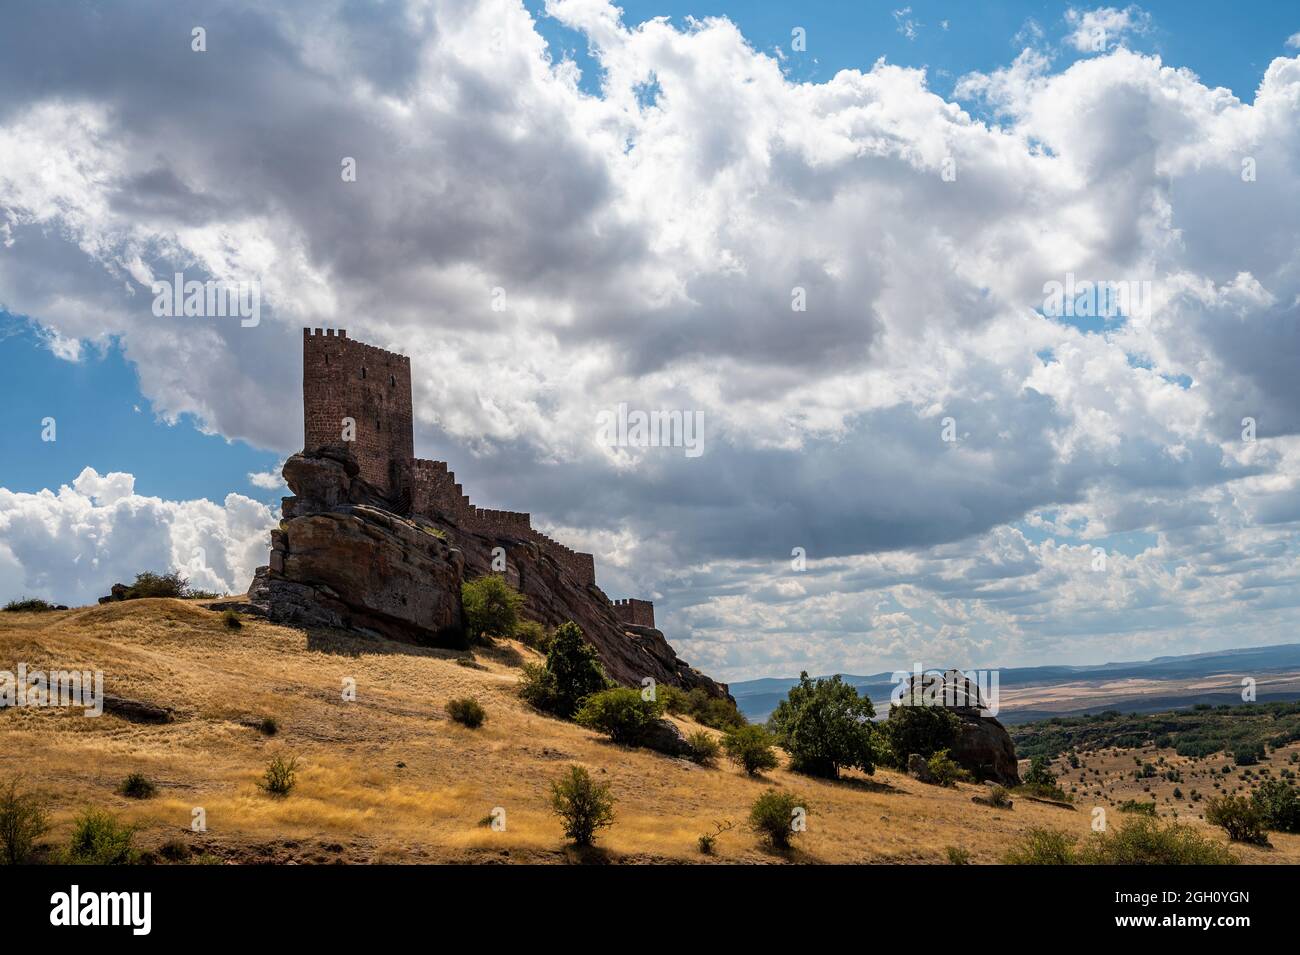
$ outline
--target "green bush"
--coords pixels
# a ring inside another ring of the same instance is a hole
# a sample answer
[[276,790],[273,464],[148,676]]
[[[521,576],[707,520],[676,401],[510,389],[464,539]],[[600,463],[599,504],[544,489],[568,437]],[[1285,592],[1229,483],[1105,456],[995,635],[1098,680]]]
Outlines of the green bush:
[[1026,831],[1019,841],[1007,853],[1004,860],[1007,864],[1020,865],[1067,865],[1074,863],[1074,846],[1077,840],[1076,836],[1062,831],[1045,828],[1034,827]]
[[576,722],[585,727],[606,734],[613,742],[634,746],[641,745],[663,713],[663,704],[656,699],[644,699],[640,690],[623,687],[617,687],[600,691],[585,698],[575,715]]
[[808,808],[802,798],[792,793],[769,789],[752,804],[749,816],[749,827],[771,846],[780,849],[788,848],[792,838],[802,830],[793,829],[798,810],[802,809],[804,818],[808,813]]
[[1139,815],[1129,819],[1120,827],[1089,835],[1081,847],[1075,860],[1076,864],[1097,865],[1221,865],[1236,863],[1235,857],[1223,846],[1209,838],[1196,828],[1178,823],[1163,825],[1154,817]]
[[746,725],[727,732],[724,736],[722,746],[728,757],[732,762],[742,767],[748,775],[757,775],[760,771],[777,768],[778,758],[773,749],[773,738],[763,727],[755,725]]
[[123,599],[162,598],[184,598],[191,595],[188,585],[190,581],[176,573],[159,575],[151,572],[144,572],[137,575],[135,582],[127,588]]
[[971,861],[970,852],[964,848],[949,845],[946,849],[946,854],[950,863],[954,865],[969,865]]
[[889,741],[893,764],[898,768],[905,769],[909,755],[915,753],[927,759],[936,752],[949,749],[955,744],[960,727],[960,721],[956,715],[944,707],[905,702],[890,709],[887,719],[881,728]]
[[664,703],[668,712],[674,715],[686,716],[707,727],[722,730],[732,729],[745,725],[747,721],[730,699],[710,696],[704,689],[697,687],[688,692],[670,685],[661,684],[656,686],[657,697]]
[[1252,800],[1244,796],[1225,795],[1209,800],[1206,805],[1205,819],[1208,824],[1222,827],[1233,841],[1259,845],[1268,845],[1265,816],[1260,807]]
[[279,731],[279,725],[277,720],[271,717],[265,717],[256,725],[260,732],[267,736],[275,736]]
[[12,780],[0,789],[0,864],[16,865],[25,863],[30,859],[37,841],[49,830],[48,816],[41,798],[31,793],[19,793],[16,780]]
[[1156,816],[1156,802],[1142,802],[1130,799],[1121,803],[1118,808],[1120,812],[1124,813],[1139,814],[1153,817]]
[[222,615],[224,625],[229,629],[240,629],[242,626],[242,622],[238,614],[232,609],[227,609]]
[[564,834],[577,846],[588,846],[593,844],[597,830],[611,825],[614,817],[613,808],[614,800],[610,793],[608,784],[594,782],[585,768],[571,765],[563,777],[552,783],[551,806],[554,813],[561,817],[564,825]]
[[520,694],[531,705],[566,719],[572,718],[581,703],[587,696],[605,689],[609,684],[602,669],[595,649],[586,641],[580,628],[572,620],[557,628],[552,638],[545,665],[525,664]]
[[122,795],[130,798],[145,799],[153,797],[156,793],[156,787],[146,776],[138,772],[133,772],[126,777],[117,791]]
[[1300,799],[1291,785],[1280,780],[1269,780],[1261,784],[1252,796],[1252,801],[1262,816],[1265,827],[1270,830],[1289,833],[1300,833]]
[[813,680],[803,671],[798,685],[791,688],[768,721],[779,740],[791,757],[791,769],[813,776],[835,779],[841,768],[856,768],[872,775],[877,760],[883,749],[873,722],[874,710],[872,703],[839,677]]
[[949,757],[948,750],[944,749],[931,755],[927,761],[927,768],[933,784],[945,787],[954,787],[958,781],[966,781],[970,780],[970,774]]
[[999,808],[1011,808],[1013,804],[1008,790],[1004,786],[998,785],[994,785],[989,788],[988,798],[990,805]]
[[65,861],[70,864],[103,865],[118,865],[133,864],[138,861],[139,855],[133,844],[135,828],[118,823],[112,814],[89,807],[76,818]]
[[292,756],[288,757],[277,754],[269,762],[261,784],[262,788],[268,793],[274,796],[285,796],[290,792],[296,783],[297,765],[297,758]]
[[515,630],[515,637],[527,646],[544,654],[548,651],[551,641],[551,634],[541,623],[531,620],[521,620]]
[[1056,787],[1056,776],[1050,769],[1050,761],[1043,755],[1033,757],[1030,767],[1023,778],[1023,783],[1028,786]]
[[470,638],[479,640],[489,637],[511,637],[515,634],[524,597],[508,585],[500,575],[488,574],[462,584],[462,598],[466,631]]
[[686,742],[690,750],[689,758],[695,763],[706,766],[713,766],[721,750],[721,746],[716,738],[706,730],[696,730],[687,735]]
[[446,703],[446,711],[451,719],[471,729],[477,728],[482,725],[486,718],[486,712],[483,706],[474,697],[453,698]]
[[42,599],[34,598],[23,598],[9,601],[2,610],[12,612],[49,612],[60,608]]

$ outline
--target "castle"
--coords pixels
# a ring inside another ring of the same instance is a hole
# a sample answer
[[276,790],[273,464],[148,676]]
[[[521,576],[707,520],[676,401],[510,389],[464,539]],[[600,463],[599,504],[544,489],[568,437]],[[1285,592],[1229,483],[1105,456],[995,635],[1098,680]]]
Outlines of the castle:
[[[360,469],[359,476],[394,504],[398,513],[440,518],[469,532],[509,534],[535,542],[569,576],[583,586],[595,588],[594,555],[576,552],[532,528],[529,513],[474,507],[446,463],[414,457],[412,394],[409,358],[348,338],[345,330],[303,329],[304,452],[348,441]],[[627,598],[611,602],[620,621],[639,627],[654,627],[653,602]]]

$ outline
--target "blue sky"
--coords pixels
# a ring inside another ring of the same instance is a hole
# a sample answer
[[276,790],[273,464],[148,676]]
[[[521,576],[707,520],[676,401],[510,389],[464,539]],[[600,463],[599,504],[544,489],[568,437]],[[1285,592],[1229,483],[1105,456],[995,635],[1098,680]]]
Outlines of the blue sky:
[[[412,358],[417,454],[449,461],[477,505],[528,511],[550,535],[596,555],[598,582],[612,595],[652,596],[663,628],[685,659],[724,680],[810,671],[875,672],[915,660],[961,666],[1087,663],[1291,640],[1300,624],[1300,259],[1300,18],[1291,4],[1148,3],[1124,8],[1042,3],[622,3],[621,15],[603,0],[488,0],[408,10],[402,1],[338,7],[227,0],[207,8],[208,51],[190,49],[191,15],[180,5],[144,0],[92,18],[83,9],[17,0],[0,13],[0,595],[93,601],[113,580],[210,553],[199,586],[242,589],[279,514],[275,470],[301,444],[300,328],[328,324]],[[260,282],[263,320],[252,328],[151,315],[149,284],[182,268],[188,277]],[[707,448],[700,457],[600,445],[593,422],[618,405],[703,413]],[[1044,315],[1047,282],[1151,282],[1155,310],[1141,322]],[[1101,50],[1079,39],[1097,23],[1110,29]],[[57,442],[40,441],[44,417],[57,419]],[[357,161],[355,181],[339,176],[343,156]],[[807,570],[791,570],[794,547],[806,549]]]

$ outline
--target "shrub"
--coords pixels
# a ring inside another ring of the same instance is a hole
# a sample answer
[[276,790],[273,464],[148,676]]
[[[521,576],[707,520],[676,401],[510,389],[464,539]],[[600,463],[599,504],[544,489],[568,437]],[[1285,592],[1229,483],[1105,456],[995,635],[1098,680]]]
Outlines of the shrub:
[[792,837],[803,830],[794,828],[796,819],[806,817],[808,810],[803,800],[796,794],[769,789],[753,803],[749,816],[749,827],[771,846],[778,849],[788,848]]
[[948,846],[945,851],[950,864],[957,865],[969,865],[971,860],[969,851],[963,848],[954,846]]
[[713,832],[704,833],[697,837],[697,846],[700,852],[705,855],[711,855],[715,848],[717,839],[721,834],[734,828],[735,822],[728,820],[715,823]]
[[763,727],[755,725],[746,725],[727,732],[724,736],[722,746],[730,760],[741,767],[749,775],[757,775],[760,771],[776,768],[778,760],[773,748],[773,739]]
[[1120,804],[1118,808],[1120,812],[1145,815],[1153,817],[1156,816],[1156,802],[1145,802],[1129,799]]
[[1050,762],[1044,755],[1034,756],[1031,761],[1031,765],[1024,777],[1023,781],[1026,786],[1047,787],[1056,787],[1056,776],[1050,769]]
[[989,788],[988,798],[990,805],[999,808],[1011,808],[1013,804],[1008,790],[1004,786],[998,785],[994,785]]
[[813,680],[803,671],[798,685],[791,688],[771,717],[770,723],[778,739],[790,755],[792,770],[815,776],[835,779],[841,768],[852,767],[872,775],[881,748],[872,719],[875,713],[872,703],[839,677]]
[[191,849],[187,843],[179,839],[171,839],[158,848],[158,855],[169,862],[183,862],[189,860],[191,853]]
[[25,863],[30,859],[36,843],[49,829],[48,815],[40,798],[33,793],[19,793],[16,781],[12,780],[5,786],[0,788],[0,864],[16,865]]
[[908,755],[915,753],[927,758],[940,750],[950,749],[956,741],[961,722],[953,712],[940,706],[931,706],[915,703],[905,703],[891,708],[882,729],[890,744],[894,766],[906,769]]
[[721,750],[721,746],[716,738],[705,730],[696,730],[687,735],[686,742],[690,750],[689,757],[695,763],[706,766],[713,766]]
[[1300,832],[1300,798],[1289,784],[1280,780],[1271,780],[1262,783],[1252,796],[1252,801],[1262,815],[1265,827],[1270,830],[1291,833]]
[[446,711],[451,719],[471,729],[477,728],[482,725],[486,718],[486,712],[483,706],[473,697],[464,697],[449,700],[446,705]]
[[670,685],[662,684],[656,686],[656,695],[665,705],[667,712],[677,715],[687,716],[705,726],[721,730],[733,729],[745,725],[747,721],[730,699],[710,696],[703,688],[696,687],[688,692]]
[[73,831],[66,853],[66,860],[69,864],[112,865],[134,864],[138,859],[138,852],[133,845],[135,828],[118,823],[113,814],[89,807],[81,813],[74,822]]
[[275,736],[279,731],[279,725],[277,720],[271,717],[265,717],[256,725],[260,732],[267,736]]
[[586,641],[580,628],[571,620],[557,628],[553,636],[544,667],[533,665],[524,665],[524,680],[519,691],[525,700],[536,707],[566,719],[571,719],[583,699],[606,688],[608,684],[595,649]]
[[551,633],[541,624],[532,620],[521,620],[515,630],[515,635],[521,642],[543,654],[548,651],[551,641]]
[[1077,840],[1076,836],[1062,831],[1036,827],[1027,830],[1018,843],[1014,845],[1007,853],[1004,860],[1007,864],[1020,865],[1068,865],[1074,861],[1074,845]]
[[1258,845],[1269,845],[1265,827],[1265,816],[1256,803],[1244,796],[1225,795],[1209,800],[1206,805],[1205,818],[1207,823],[1221,827],[1226,831],[1231,840]]
[[593,844],[597,830],[611,825],[614,817],[613,808],[614,800],[610,793],[608,784],[594,782],[585,768],[570,765],[566,774],[552,784],[551,802],[552,810],[563,819],[565,835],[577,846],[588,846]]
[[275,796],[285,796],[290,792],[296,783],[297,764],[297,757],[292,756],[288,757],[278,754],[269,761],[261,784],[262,788],[268,793]]
[[616,687],[592,694],[585,699],[576,714],[575,719],[579,724],[605,734],[614,742],[632,746],[640,745],[663,713],[663,704],[656,699],[644,699],[640,690],[623,687]]
[[183,598],[191,595],[188,586],[189,580],[175,573],[161,575],[150,572],[144,572],[137,575],[135,582],[127,588],[123,599],[160,598]]
[[34,598],[23,598],[9,601],[2,610],[12,612],[47,612],[54,611],[61,608],[42,599]]
[[519,613],[524,601],[523,595],[511,588],[500,575],[488,574],[462,584],[462,597],[466,630],[471,639],[483,639],[490,636],[509,637],[514,635],[519,622]]
[[124,796],[137,799],[147,799],[153,797],[156,793],[156,787],[143,773],[133,772],[126,777],[117,791]]
[[1250,742],[1235,748],[1232,755],[1236,765],[1241,766],[1257,765],[1266,756],[1264,744],[1259,742]]
[[945,748],[933,754],[927,761],[927,769],[933,784],[946,787],[954,787],[958,781],[966,781],[970,779],[970,774],[949,757],[948,752]]
[[1227,849],[1191,826],[1175,823],[1163,825],[1154,817],[1139,815],[1126,821],[1122,826],[1091,834],[1081,848],[1075,861],[1079,864],[1098,865],[1220,865],[1236,863],[1236,859]]
[[232,609],[227,609],[222,615],[222,619],[226,628],[234,630],[242,628],[242,622],[238,614]]

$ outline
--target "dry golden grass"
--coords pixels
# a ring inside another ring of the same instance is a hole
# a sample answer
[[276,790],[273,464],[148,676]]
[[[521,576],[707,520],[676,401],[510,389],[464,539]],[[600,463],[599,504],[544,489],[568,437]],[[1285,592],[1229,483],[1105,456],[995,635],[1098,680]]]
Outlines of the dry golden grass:
[[[0,773],[48,794],[54,807],[55,841],[63,842],[75,812],[88,804],[109,808],[140,828],[139,844],[148,849],[178,837],[229,860],[394,862],[583,860],[691,862],[946,862],[946,846],[963,846],[975,862],[996,862],[1028,826],[1053,826],[1085,834],[1090,815],[1019,800],[1010,812],[972,804],[981,787],[934,788],[889,771],[827,783],[778,770],[753,780],[725,762],[713,770],[608,743],[594,733],[529,710],[515,697],[519,662],[535,655],[514,643],[470,656],[336,634],[311,634],[245,617],[242,629],[231,630],[201,604],[176,600],[143,600],[47,614],[0,614],[0,668],[102,669],[107,693],[173,707],[179,718],[168,725],[136,725],[110,715],[88,720],[78,711],[26,708],[0,712]],[[580,855],[564,848],[560,822],[548,809],[549,784],[570,763],[581,764],[610,786],[617,800],[615,824],[599,836],[599,852]],[[769,786],[800,793],[809,808],[809,829],[789,855],[769,852],[743,826],[750,805]],[[257,786],[268,761],[277,752],[299,757],[298,785],[286,798],[272,798]],[[444,708],[449,697],[475,695],[487,709],[487,723],[473,731],[448,720]],[[1250,862],[1293,862],[1300,859],[1300,837],[1274,836],[1275,850],[1239,849]],[[134,770],[158,784],[158,797],[137,802],[114,790]],[[714,856],[701,856],[695,839],[723,819],[739,824],[718,839]],[[497,832],[481,823],[496,806],[506,810],[507,831]],[[191,810],[205,809],[208,832],[190,833]],[[279,734],[267,738],[254,725],[267,716],[279,721]],[[343,701],[344,678],[356,680],[356,701]]]

